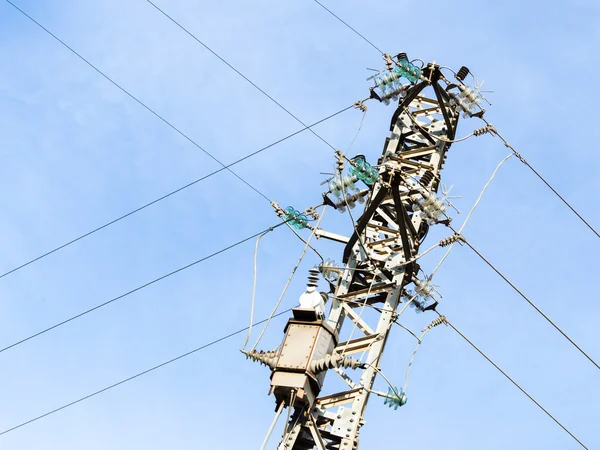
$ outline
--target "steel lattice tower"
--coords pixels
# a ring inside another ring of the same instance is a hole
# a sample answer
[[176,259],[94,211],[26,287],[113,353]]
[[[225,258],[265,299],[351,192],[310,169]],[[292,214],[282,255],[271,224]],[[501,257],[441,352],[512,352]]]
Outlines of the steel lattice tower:
[[[317,235],[345,242],[342,273],[338,280],[327,317],[311,316],[297,309],[286,327],[286,336],[281,350],[270,352],[245,352],[249,357],[267,365],[272,369],[271,384],[280,413],[284,406],[293,406],[293,411],[277,450],[297,450],[320,449],[353,450],[359,447],[359,435],[366,407],[393,322],[398,316],[399,306],[407,301],[407,289],[412,283],[419,309],[433,311],[438,303],[430,295],[429,279],[418,278],[417,254],[430,226],[444,221],[443,207],[436,194],[440,185],[440,175],[456,129],[460,112],[470,116],[484,113],[471,113],[472,106],[477,106],[468,95],[471,91],[462,82],[469,69],[463,68],[458,72],[456,84],[450,82],[435,63],[430,63],[413,75],[412,82],[402,85],[396,80],[411,67],[403,53],[394,59],[387,57],[388,71],[376,81],[379,92],[371,88],[371,97],[386,102],[398,95],[399,101],[391,122],[391,131],[377,165],[379,172],[367,195],[364,212],[357,221],[351,238],[343,238],[317,229]],[[343,380],[348,389],[319,397],[325,374],[330,371]],[[337,342],[344,325],[359,331],[360,335],[345,342]],[[377,320],[369,320],[360,313],[366,305],[375,307]],[[390,401],[403,405],[402,393],[397,392],[390,394]],[[364,364],[351,356],[364,353],[366,357]]]

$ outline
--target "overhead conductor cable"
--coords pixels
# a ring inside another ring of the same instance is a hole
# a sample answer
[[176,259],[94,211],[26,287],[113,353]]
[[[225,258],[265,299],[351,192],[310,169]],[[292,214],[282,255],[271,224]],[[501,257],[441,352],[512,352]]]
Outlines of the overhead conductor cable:
[[314,1],[330,14],[360,37],[371,46],[381,54],[383,54],[383,51],[381,50],[374,44],[364,36],[334,13],[320,2],[318,0],[314,0]]
[[518,152],[508,142],[497,130],[482,117],[481,119],[488,125],[486,126],[494,128],[492,134],[493,134],[503,141],[504,145],[512,151],[516,157],[532,171],[554,194],[577,216],[599,239],[600,237],[600,233],[587,221],[574,208],[552,185]]
[[26,342],[77,319],[92,312],[110,304],[171,276],[187,269],[201,262],[205,261],[245,242],[285,224],[285,221],[250,236],[209,255],[195,261],[166,274],[127,292],[75,315],[56,324],[31,335],[12,344],[0,349],[1,353]]
[[451,323],[446,319],[445,323],[449,326],[467,342],[505,377],[542,410],[547,415],[567,433],[582,447],[587,450],[588,448],[570,431],[537,401],[523,388],[505,372],[489,357],[472,342]]
[[[88,399],[147,374],[193,354],[242,333],[249,329],[246,327],[221,337],[190,351],[161,363],[127,378],[68,403],[10,428],[0,432],[0,436],[8,433],[60,411],[75,405]],[[273,318],[289,313],[292,309],[288,309],[273,316]],[[254,324],[258,325],[268,321],[264,319]]]
[[159,119],[217,162],[221,164],[222,168],[191,182],[119,217],[53,249],[34,258],[0,275],[0,279],[60,250],[140,211],[204,180],[224,170],[228,170],[232,173],[265,199],[270,200],[266,196],[229,169],[235,165],[259,153],[323,122],[353,108],[354,105],[349,106],[333,114],[310,125],[306,125],[301,129],[269,145],[226,165],[222,163],[187,135],[152,109],[107,75],[105,73],[28,14],[9,0],[6,0],[9,4],[84,62],[112,84]]
[[[162,14],[207,50],[220,60],[231,69],[265,96],[299,123],[306,127],[303,121],[286,108],[274,98],[256,84],[211,48],[202,41],[195,35],[162,9],[150,0],[145,0]],[[332,149],[336,149],[327,141],[313,130],[308,128],[310,132]]]
[[74,54],[78,57],[99,74],[113,85],[168,126],[224,168],[253,190],[266,199],[269,200],[263,193],[234,172],[217,158],[201,146],[194,140],[158,113],[136,97],[120,85],[67,44],[46,28],[32,17],[9,0],[5,1],[33,22]]
[[452,242],[440,261],[431,274],[432,277],[439,269],[450,253],[456,241],[466,244],[470,248],[523,298],[546,320],[558,331],[580,352],[600,370],[599,365],[557,325],[510,281],[490,262],[466,240],[462,233],[474,211],[480,202],[485,192],[495,177],[498,171],[501,167],[513,154],[509,154],[501,161],[492,174],[489,180],[484,186],[477,199],[467,216],[461,227],[457,232],[449,223],[447,227],[452,230],[457,238]]
[[549,323],[581,353],[599,370],[600,366],[572,339],[557,325],[534,303],[520,290],[498,269],[477,250],[468,240],[464,239],[463,242],[487,264],[491,268],[525,300]]

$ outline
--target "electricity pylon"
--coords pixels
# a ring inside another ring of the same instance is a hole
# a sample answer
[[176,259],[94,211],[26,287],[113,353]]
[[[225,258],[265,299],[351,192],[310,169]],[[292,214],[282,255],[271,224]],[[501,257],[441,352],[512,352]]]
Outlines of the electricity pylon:
[[[267,352],[245,352],[248,357],[271,367],[271,392],[275,395],[277,418],[284,407],[293,408],[277,450],[297,450],[320,449],[353,450],[359,447],[359,434],[370,393],[384,395],[388,404],[397,408],[406,402],[405,393],[391,386],[386,395],[372,390],[392,324],[410,303],[421,311],[435,310],[437,303],[434,289],[427,277],[419,276],[419,249],[431,226],[446,220],[444,199],[436,196],[447,152],[455,136],[459,116],[481,116],[485,111],[478,105],[482,97],[477,88],[470,88],[464,82],[469,70],[461,67],[452,83],[437,64],[431,63],[418,67],[401,54],[393,58],[385,54],[387,69],[374,77],[375,86],[371,90],[371,97],[386,103],[399,100],[391,122],[391,134],[385,143],[383,153],[376,166],[370,166],[361,155],[349,160],[337,151],[339,176],[329,183],[330,191],[324,195],[326,202],[337,208],[343,208],[358,199],[366,198],[364,213],[357,220],[350,238],[317,229],[315,235],[345,243],[343,255],[344,267],[337,270],[324,264],[319,269],[331,283],[334,294],[328,316],[324,317],[321,297],[315,290],[316,278],[313,270],[305,297],[286,326],[286,336],[279,350]],[[346,387],[343,391],[320,396],[327,371],[340,375]],[[362,180],[368,189],[348,195],[348,187]],[[349,339],[339,343],[339,337],[345,324],[352,328]],[[362,313],[366,308],[375,309],[369,320]],[[350,174],[341,175],[346,160],[350,166]],[[330,195],[337,195],[341,200],[332,201]],[[354,338],[355,329],[361,334]]]

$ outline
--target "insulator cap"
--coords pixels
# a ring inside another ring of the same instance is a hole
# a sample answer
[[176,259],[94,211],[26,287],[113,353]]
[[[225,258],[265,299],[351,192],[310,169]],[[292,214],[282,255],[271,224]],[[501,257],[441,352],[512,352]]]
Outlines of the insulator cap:
[[398,61],[404,60],[408,61],[407,53],[403,52],[402,52],[395,56]]
[[434,174],[430,171],[426,171],[419,181],[419,182],[423,187],[427,187],[430,184],[434,177]]
[[299,211],[290,206],[288,206],[283,212],[283,216],[284,220],[290,224],[294,229],[300,230],[306,228],[308,223],[308,218],[306,214]]
[[457,74],[456,73],[456,78],[461,81],[465,81],[464,80],[469,73],[469,69],[465,66],[462,66],[459,70]]
[[311,287],[315,287],[318,285],[319,277],[319,269],[317,268],[311,268],[313,269],[309,269],[309,273],[307,286]]

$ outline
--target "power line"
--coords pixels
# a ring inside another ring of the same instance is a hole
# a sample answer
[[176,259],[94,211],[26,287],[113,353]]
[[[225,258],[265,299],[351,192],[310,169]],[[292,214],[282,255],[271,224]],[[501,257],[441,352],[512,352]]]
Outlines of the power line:
[[[266,196],[231,170],[189,137],[157,113],[112,80],[52,33],[15,5],[9,0],[5,1],[27,17],[102,75],[110,82],[160,119],[223,167],[219,171],[227,169],[235,176],[268,201]],[[247,329],[247,327],[185,354],[89,395],[22,424],[0,433],[2,435],[68,407],[147,373],[242,332]],[[0,350],[1,352],[97,309],[154,283],[236,246],[265,232],[260,232],[209,256],[201,259],[148,283],[125,294],[80,314],[8,347]],[[149,0],[147,1],[219,58],[260,91],[313,133],[334,150],[331,145],[270,96],[200,41],[188,31]],[[577,438],[491,360],[451,324],[449,325],[470,344],[550,417],[559,425],[583,447],[587,448]],[[591,361],[599,368],[600,367],[563,332],[552,322],[491,264],[467,242],[470,247],[556,328]],[[600,236],[546,180],[525,161],[522,161],[590,228],[599,238]],[[381,51],[363,36],[319,2],[315,1],[381,53]],[[267,230],[273,229],[283,224],[279,224]],[[285,314],[288,310],[276,315]]]
[[335,151],[337,149],[313,130],[307,127],[305,123],[271,96],[232,65],[202,41],[196,36],[163,10],[150,0],[145,0],[151,5],[172,22],[191,37],[235,72],[284,111],[298,122],[309,129],[310,132]]
[[[473,246],[468,240],[465,239],[461,240],[491,268],[508,284],[525,300],[549,323],[558,331],[580,352],[600,370],[600,366],[580,347],[557,325],[523,293],[498,269],[475,248]],[[452,230],[456,232],[450,225],[448,225]]]
[[36,20],[9,0],[5,0],[8,3],[52,37],[84,62],[112,84],[168,126],[216,162],[226,169],[241,181],[269,202],[271,200],[259,190],[234,172],[212,154],[206,150],[190,137],[158,113],[136,97],[124,88],[89,61]]
[[239,245],[260,235],[273,230],[287,223],[287,220],[252,235],[209,255],[195,261],[157,278],[138,287],[98,305],[82,312],[47,328],[31,335],[12,344],[1,349],[0,352],[1,353],[28,341],[79,318],[134,293],[184,270],[185,270],[201,262],[205,261],[226,251]]
[[463,334],[454,326],[451,322],[447,321],[448,325],[456,332],[466,341],[478,352],[501,373],[524,394],[533,402],[555,422],[565,431],[576,441],[584,448],[587,449],[587,447],[572,433],[559,421],[539,403],[524,389],[505,372],[492,360],[481,350]]
[[[202,346],[164,362],[111,385],[87,395],[69,403],[12,427],[1,432],[0,431],[0,436],[32,423],[36,421],[72,406],[97,395],[107,391],[132,380],[140,377],[151,372],[195,353],[232,337],[246,331],[250,327],[245,327]],[[280,316],[292,310],[290,308],[275,315],[274,317]],[[268,319],[265,319],[255,323],[257,325],[264,323]]]
[[[190,183],[168,194],[114,220],[68,242],[1,275],[0,278],[5,276],[51,254],[86,237],[147,207],[219,172],[226,169],[258,193],[269,202],[269,198],[229,169],[229,167],[242,161],[247,158],[307,129],[317,136],[331,147],[334,148],[310,128],[352,107],[348,107],[320,121],[316,122],[312,125],[306,125],[262,90],[261,91],[302,124],[305,128],[266,147],[231,164],[225,165],[209,153],[193,140],[124,88],[117,83],[89,61],[36,20],[9,0],[5,0],[12,6],[33,22],[92,68],[115,86],[189,141],[220,164],[223,168]],[[219,58],[251,83],[254,84],[224,60],[220,56],[213,52]],[[207,47],[211,52],[213,51]]]
[[349,106],[297,131],[284,137],[225,166],[195,180],[172,191],[125,214],[108,222],[57,247],[26,262],[0,275],[0,279],[27,266],[50,255],[91,235],[136,213],[192,186],[235,165],[268,149],[304,131],[336,116],[352,108],[354,106]]
[[380,53],[382,54],[385,53],[381,50],[374,44],[363,35],[350,25],[325,6],[317,0],[313,0],[330,14],[343,24],[360,37]]
[[[149,373],[193,354],[199,351],[221,342],[248,330],[250,327],[245,327],[236,331],[212,341],[204,345],[159,364],[113,384],[57,408],[5,430],[0,432],[0,436],[32,423],[67,408],[133,380]],[[484,353],[463,334],[450,322],[447,323],[452,328],[499,371],[543,411],[581,445],[587,449],[574,435],[543,407]],[[291,311],[291,308],[274,315],[273,317],[278,317]],[[268,319],[264,319],[254,324],[258,325],[265,323]]]
[[[511,150],[517,158],[531,170],[553,193],[576,215],[599,239],[600,237],[600,233],[587,222],[574,208],[539,172],[510,144],[508,142],[496,129],[492,127],[492,133],[502,140],[505,146]],[[481,119],[491,128],[491,124],[487,122],[484,118]]]

